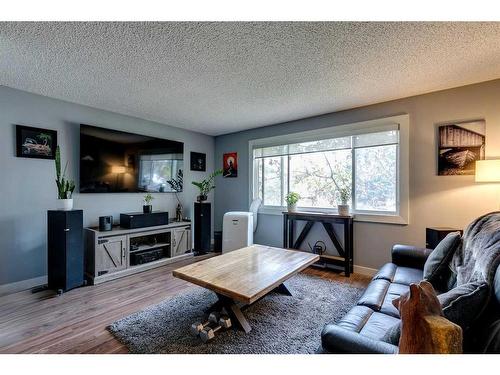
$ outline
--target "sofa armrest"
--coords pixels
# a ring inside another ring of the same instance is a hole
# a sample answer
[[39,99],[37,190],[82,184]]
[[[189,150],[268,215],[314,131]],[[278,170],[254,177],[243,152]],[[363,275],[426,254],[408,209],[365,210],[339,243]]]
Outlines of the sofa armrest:
[[375,340],[360,334],[354,331],[349,330],[334,324],[329,324],[324,327],[321,337],[322,343],[321,353],[342,353],[365,354],[398,354],[398,347],[387,342]]
[[432,251],[432,249],[421,248],[412,246],[396,244],[392,249],[392,262],[398,266],[414,268],[423,269],[425,263],[429,255]]

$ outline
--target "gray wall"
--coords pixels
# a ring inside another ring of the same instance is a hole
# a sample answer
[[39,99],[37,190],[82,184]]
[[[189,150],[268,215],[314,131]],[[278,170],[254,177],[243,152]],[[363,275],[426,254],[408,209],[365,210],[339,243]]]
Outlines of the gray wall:
[[[46,210],[58,208],[55,180],[54,160],[48,160],[19,158],[15,157],[15,124],[54,129],[58,131],[58,140],[64,160],[69,160],[69,175],[78,182],[79,124],[83,123],[176,140],[184,142],[185,190],[181,195],[187,216],[191,214],[192,204],[197,194],[196,189],[189,181],[203,179],[207,173],[189,171],[189,151],[203,152],[207,154],[207,172],[214,169],[214,137],[204,135],[161,124],[70,103],[0,86],[0,285],[46,275]],[[112,214],[117,222],[120,213],[141,210],[143,194],[137,193],[103,194],[82,194],[75,193],[74,198],[75,208],[84,209],[84,226],[96,225],[98,216]],[[173,193],[155,194],[154,210],[168,210],[171,215],[175,215],[176,200]]]
[[[215,141],[215,158],[217,165],[221,165],[223,152],[238,151],[239,174],[237,178],[217,180],[215,199],[216,228],[221,229],[223,214],[228,211],[248,209],[249,180],[248,173],[248,144],[249,140],[368,120],[406,113],[410,114],[410,224],[405,226],[373,223],[355,223],[355,247],[354,264],[374,268],[378,267],[390,259],[390,249],[394,242],[425,246],[425,228],[429,226],[440,226],[463,227],[475,217],[498,208],[497,184],[474,184],[474,176],[436,176],[436,124],[444,122],[484,118],[486,122],[486,157],[500,157],[500,80],[488,82],[379,104],[261,128],[217,137]],[[281,247],[282,235],[281,216],[259,214],[259,224],[254,242]],[[324,239],[324,235],[320,228],[314,228],[307,240]]]

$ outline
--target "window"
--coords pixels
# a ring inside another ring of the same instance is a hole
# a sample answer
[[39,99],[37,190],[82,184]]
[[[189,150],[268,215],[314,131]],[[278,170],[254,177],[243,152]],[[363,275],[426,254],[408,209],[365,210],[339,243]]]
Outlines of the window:
[[401,169],[402,159],[407,159],[407,140],[407,134],[408,116],[397,117],[335,127],[277,138],[250,141],[250,149],[253,165],[251,198],[262,198],[264,210],[280,212],[286,204],[285,198],[288,192],[293,191],[300,194],[299,206],[306,209],[327,210],[336,210],[337,205],[341,203],[341,190],[347,190],[350,194],[349,204],[356,217],[377,217],[376,222],[382,216],[399,217],[404,214],[403,220],[392,220],[392,222],[407,223],[407,210],[404,206],[407,202],[407,167]]

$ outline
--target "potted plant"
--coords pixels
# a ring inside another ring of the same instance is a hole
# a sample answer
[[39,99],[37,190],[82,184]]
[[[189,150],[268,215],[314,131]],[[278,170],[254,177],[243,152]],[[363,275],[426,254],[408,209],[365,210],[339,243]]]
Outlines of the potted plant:
[[348,203],[351,195],[351,191],[350,187],[344,185],[344,186],[339,187],[338,191],[340,196],[341,203],[338,207],[338,214],[342,216],[349,216],[350,212]]
[[148,192],[144,197],[143,212],[144,213],[152,213],[152,204],[151,204],[154,198],[151,194],[151,193]]
[[287,207],[289,212],[295,212],[297,207],[297,203],[300,199],[301,198],[299,194],[295,192],[289,192],[286,196],[285,198],[287,203]]
[[183,188],[183,170],[179,169],[177,174],[177,178],[169,180],[167,182],[170,186],[173,191],[174,191],[176,199],[177,199],[178,203],[176,210],[176,216],[175,221],[179,222],[182,221],[182,212],[183,208],[180,200],[178,196],[178,192],[182,192]]
[[75,188],[75,184],[73,180],[66,179],[66,172],[68,164],[68,161],[66,162],[64,170],[61,175],[61,155],[59,146],[57,146],[55,156],[56,179],[56,183],[58,191],[58,199],[61,204],[60,208],[66,211],[73,210],[73,203],[72,194]]
[[208,178],[200,182],[192,181],[192,184],[198,187],[199,191],[199,195],[197,197],[197,201],[201,203],[202,202],[207,200],[208,193],[212,190],[215,189],[214,181],[216,176],[221,174],[224,172],[221,170],[217,170],[210,174]]

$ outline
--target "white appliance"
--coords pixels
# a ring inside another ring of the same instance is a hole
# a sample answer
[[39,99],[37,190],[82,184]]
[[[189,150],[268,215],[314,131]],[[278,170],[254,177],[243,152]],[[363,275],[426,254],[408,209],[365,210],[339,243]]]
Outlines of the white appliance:
[[253,244],[253,213],[249,212],[227,212],[223,218],[223,234],[222,253],[226,253],[238,249],[249,246]]

